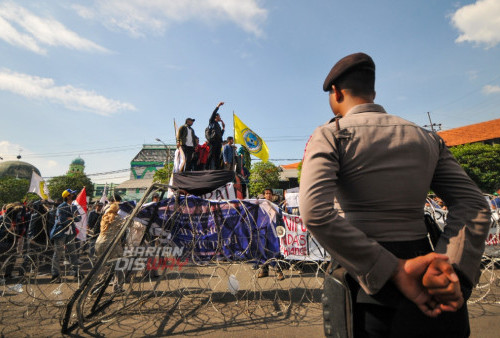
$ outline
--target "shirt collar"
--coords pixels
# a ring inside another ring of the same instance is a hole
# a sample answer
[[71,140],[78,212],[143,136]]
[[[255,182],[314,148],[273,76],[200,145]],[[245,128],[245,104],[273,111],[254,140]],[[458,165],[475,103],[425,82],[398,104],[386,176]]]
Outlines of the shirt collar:
[[345,115],[345,116],[353,114],[366,113],[364,112],[379,113],[386,114],[386,112],[382,106],[374,103],[366,103],[364,104],[360,104],[355,106],[348,111]]

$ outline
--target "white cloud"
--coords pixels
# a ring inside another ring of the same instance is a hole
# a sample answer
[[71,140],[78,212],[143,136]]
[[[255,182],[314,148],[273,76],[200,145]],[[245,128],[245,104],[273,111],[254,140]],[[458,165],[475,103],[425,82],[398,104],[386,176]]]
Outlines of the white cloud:
[[54,19],[40,17],[32,13],[26,9],[14,3],[8,2],[0,5],[0,38],[12,45],[24,48],[39,54],[46,54],[47,52],[43,46],[61,46],[72,49],[86,51],[109,52],[107,49],[87,39],[81,37],[74,32],[68,29],[61,23]]
[[73,6],[79,15],[87,19],[94,19],[99,20],[112,29],[124,30],[134,37],[144,36],[148,32],[159,34],[163,33],[168,25],[177,22],[183,22],[193,20],[200,20],[210,24],[229,21],[235,24],[247,32],[259,37],[263,35],[261,25],[267,17],[267,10],[260,7],[257,0],[130,0],[126,1],[120,0],[100,0],[95,2],[91,8],[78,5]]
[[496,0],[479,0],[474,4],[467,5],[457,10],[452,16],[452,24],[460,31],[460,35],[456,40],[457,43],[466,42],[470,42],[490,48],[496,46],[500,41],[500,1]]
[[0,16],[0,38],[12,45],[27,49],[36,53],[41,54],[46,54],[46,50],[40,47],[38,43],[29,35],[18,32],[9,22],[5,20]]
[[117,113],[124,110],[134,110],[136,109],[131,103],[123,103],[115,100],[109,99],[92,91],[76,88],[70,85],[60,86],[56,86],[54,80],[49,78],[43,78],[26,74],[13,72],[7,69],[0,69],[0,90],[9,91],[31,99],[46,99],[63,105],[69,109],[80,111],[87,111],[102,115],[109,115]]
[[482,88],[483,93],[487,94],[495,94],[500,93],[500,86],[496,85],[487,85]]

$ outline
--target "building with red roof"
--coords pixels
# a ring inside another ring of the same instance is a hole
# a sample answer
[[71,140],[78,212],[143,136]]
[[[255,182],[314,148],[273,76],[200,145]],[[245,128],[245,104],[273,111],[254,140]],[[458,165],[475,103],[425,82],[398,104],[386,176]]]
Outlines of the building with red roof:
[[500,119],[496,119],[494,120],[488,121],[447,130],[438,132],[438,133],[443,139],[448,147],[479,142],[487,144],[500,144]]

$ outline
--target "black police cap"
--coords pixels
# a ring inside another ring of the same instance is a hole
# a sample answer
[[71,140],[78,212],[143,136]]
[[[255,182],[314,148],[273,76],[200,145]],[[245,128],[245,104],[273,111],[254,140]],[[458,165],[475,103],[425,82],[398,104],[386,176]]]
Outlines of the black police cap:
[[332,68],[325,80],[323,86],[323,90],[326,92],[330,91],[331,87],[338,78],[349,71],[356,69],[367,69],[375,72],[375,65],[371,57],[364,53],[356,53],[347,56],[338,61]]

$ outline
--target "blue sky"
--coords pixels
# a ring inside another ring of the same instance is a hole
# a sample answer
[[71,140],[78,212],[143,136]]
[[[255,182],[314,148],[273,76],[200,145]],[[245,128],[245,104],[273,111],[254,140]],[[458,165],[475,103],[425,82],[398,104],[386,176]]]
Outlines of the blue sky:
[[[170,144],[175,141],[173,118],[180,126],[187,117],[195,118],[194,130],[202,138],[211,113],[219,101],[226,101],[220,112],[228,130],[232,130],[233,111],[268,143],[271,158],[275,164],[291,163],[302,157],[305,143],[314,129],[332,118],[327,95],[321,90],[324,79],[335,62],[347,54],[362,51],[372,56],[376,64],[376,103],[382,104],[389,113],[401,116],[420,125],[429,124],[427,113],[445,129],[500,118],[500,0],[459,1],[436,0],[420,1],[347,1],[325,0],[301,1],[269,0],[158,0],[41,1],[0,1],[0,100],[1,104],[0,155],[4,160],[14,160],[19,153],[23,160],[37,166],[44,177],[64,174],[73,159],[80,155],[85,161],[87,175],[128,169],[131,160],[144,143],[153,144],[157,137]],[[127,172],[92,177],[94,182],[120,182],[128,178]]]

